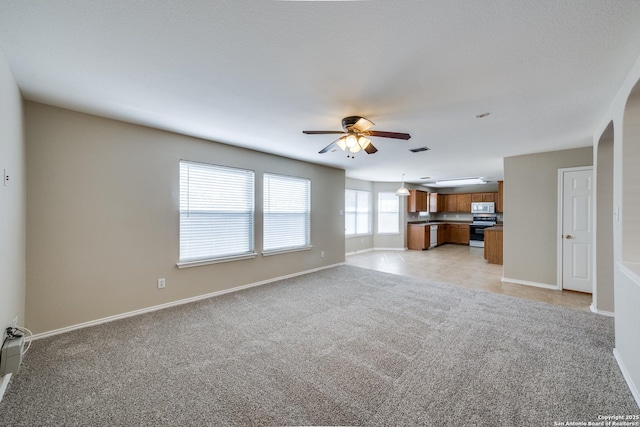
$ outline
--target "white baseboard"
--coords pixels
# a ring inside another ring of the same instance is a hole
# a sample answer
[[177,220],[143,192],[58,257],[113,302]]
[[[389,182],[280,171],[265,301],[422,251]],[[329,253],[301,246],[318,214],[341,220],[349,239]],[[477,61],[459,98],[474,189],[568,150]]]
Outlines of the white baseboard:
[[0,402],[1,402],[6,390],[12,375],[11,373],[8,374],[2,377],[0,377]]
[[505,277],[502,277],[501,281],[511,283],[523,285],[543,288],[547,289],[558,290],[558,286],[549,284],[535,282],[516,279],[509,278]]
[[359,250],[351,252],[349,252],[345,253],[345,256],[349,256],[357,254],[365,253],[368,252],[373,251],[373,248],[366,248],[368,249]]
[[623,376],[637,404],[640,408],[640,392],[636,386],[633,382],[616,348],[614,348],[613,351],[614,356],[617,362]]
[[376,251],[405,251],[409,249],[407,248],[382,248],[374,247],[373,250]]
[[52,336],[83,328],[89,327],[122,319],[175,306],[181,305],[230,293],[294,277],[344,265],[346,264],[344,262],[308,270],[244,285],[193,297],[128,312],[61,328],[41,333],[35,334],[26,340],[34,340]]
[[345,256],[349,256],[374,251],[407,251],[409,247],[399,248],[382,248],[377,247],[373,248],[369,248],[361,250],[350,252],[345,253]]
[[598,310],[594,305],[593,302],[590,306],[590,310],[594,313],[605,316],[611,317],[615,317],[615,313],[613,312],[606,311],[602,310]]

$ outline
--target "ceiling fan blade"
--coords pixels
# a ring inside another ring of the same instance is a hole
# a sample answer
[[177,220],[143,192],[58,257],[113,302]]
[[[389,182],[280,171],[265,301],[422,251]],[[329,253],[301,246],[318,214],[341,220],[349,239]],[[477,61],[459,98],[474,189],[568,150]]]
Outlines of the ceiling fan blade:
[[362,117],[360,117],[356,122],[356,123],[352,125],[352,128],[359,132],[362,132],[367,130],[371,128],[374,124],[374,123],[367,119]]
[[374,147],[373,144],[369,143],[364,149],[364,151],[368,154],[373,154],[377,152],[378,151],[377,148]]
[[305,134],[312,134],[310,135],[317,134],[342,134],[346,132],[342,131],[301,131]]
[[368,131],[369,136],[379,137],[390,138],[407,140],[411,138],[410,134],[406,133],[390,132],[383,131],[379,131],[371,130],[373,131]]
[[340,139],[338,137],[338,139],[334,141],[320,151],[319,150],[319,154],[321,154],[325,153],[329,151],[336,146],[336,142]]

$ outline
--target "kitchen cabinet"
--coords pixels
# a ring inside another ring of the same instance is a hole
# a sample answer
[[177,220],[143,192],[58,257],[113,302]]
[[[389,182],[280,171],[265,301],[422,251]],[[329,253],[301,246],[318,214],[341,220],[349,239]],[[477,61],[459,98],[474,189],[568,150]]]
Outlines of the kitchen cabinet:
[[407,243],[408,249],[413,250],[424,250],[429,248],[430,244],[430,226],[426,224],[407,224]]
[[493,192],[490,192],[486,193],[471,193],[471,202],[492,202],[496,203],[497,201],[497,193]]
[[409,190],[410,194],[408,198],[407,205],[408,212],[429,212],[429,201],[428,192],[423,191],[419,190]]
[[433,213],[440,212],[445,212],[445,195],[436,193],[429,193],[429,212]]
[[482,202],[491,202],[495,203],[496,201],[496,194],[498,193],[481,193],[483,198]]
[[503,181],[498,181],[498,190],[496,204],[496,212],[503,212],[503,194],[504,188]]
[[489,263],[503,265],[503,229],[501,225],[484,229],[484,257]]
[[458,212],[457,207],[457,195],[455,194],[445,194],[444,197],[445,205],[444,212]]
[[447,229],[447,243],[462,244],[469,245],[470,230],[468,224],[448,224]]
[[448,225],[446,224],[439,224],[438,228],[437,245],[439,246],[444,244],[447,243],[447,231]]
[[454,212],[467,212],[467,213],[471,212],[471,194],[457,194],[457,211]]
[[470,226],[467,224],[463,224],[461,225],[460,226],[460,239],[459,244],[469,245],[470,237]]

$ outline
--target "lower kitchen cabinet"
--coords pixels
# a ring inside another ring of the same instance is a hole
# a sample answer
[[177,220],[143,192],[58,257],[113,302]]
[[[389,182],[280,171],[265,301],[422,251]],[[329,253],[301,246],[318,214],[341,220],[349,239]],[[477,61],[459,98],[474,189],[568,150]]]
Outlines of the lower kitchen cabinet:
[[439,246],[444,244],[447,243],[447,229],[448,225],[444,224],[440,224],[438,227],[438,231],[437,244]]
[[[468,224],[438,224],[437,241],[438,246],[448,243],[467,245],[469,244],[470,228]],[[429,224],[407,224],[407,245],[408,249],[417,250],[425,250],[429,248],[431,239]]]
[[468,224],[447,224],[447,243],[461,244],[468,245],[470,236],[470,229]]
[[423,224],[407,224],[407,243],[408,249],[417,250],[424,250],[429,248],[430,244],[430,227]]

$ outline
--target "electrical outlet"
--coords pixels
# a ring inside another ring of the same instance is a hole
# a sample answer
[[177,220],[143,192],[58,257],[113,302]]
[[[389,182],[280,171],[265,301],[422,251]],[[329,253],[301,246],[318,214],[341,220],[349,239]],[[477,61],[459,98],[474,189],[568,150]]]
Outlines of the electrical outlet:
[[325,254],[324,250],[323,252],[322,250],[320,254],[321,258],[324,258]]
[[17,316],[13,319],[12,326],[13,327],[15,328],[18,327],[18,316]]
[[166,283],[165,282],[165,278],[161,278],[157,280],[157,285],[158,289],[162,289],[165,288]]
[[6,169],[3,169],[3,176],[4,186],[8,186],[9,180],[9,175],[7,173]]

